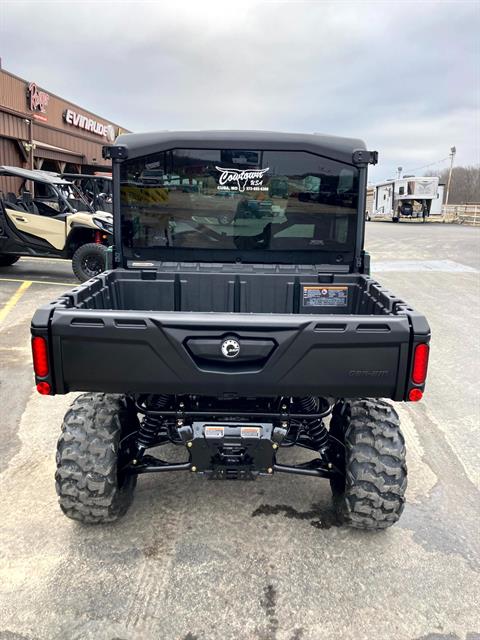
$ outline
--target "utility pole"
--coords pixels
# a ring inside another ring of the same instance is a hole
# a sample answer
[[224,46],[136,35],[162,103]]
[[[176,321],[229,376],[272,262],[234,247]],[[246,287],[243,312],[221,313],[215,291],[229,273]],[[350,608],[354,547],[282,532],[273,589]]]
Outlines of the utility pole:
[[454,159],[456,152],[456,147],[452,145],[450,152],[450,161],[451,159],[447,187],[445,202],[445,206],[448,206],[450,188],[451,182],[452,174]]

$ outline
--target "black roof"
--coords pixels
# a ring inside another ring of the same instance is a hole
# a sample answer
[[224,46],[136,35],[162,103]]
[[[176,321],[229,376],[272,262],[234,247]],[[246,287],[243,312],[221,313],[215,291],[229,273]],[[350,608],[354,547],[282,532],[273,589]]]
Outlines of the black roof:
[[366,150],[363,140],[318,134],[290,133],[266,131],[250,131],[213,130],[209,131],[165,131],[129,134],[122,134],[117,138],[114,146],[122,146],[127,148],[129,158],[135,158],[161,151],[176,148],[214,148],[227,149],[305,151],[314,153],[347,163],[352,164],[352,153],[356,150]]

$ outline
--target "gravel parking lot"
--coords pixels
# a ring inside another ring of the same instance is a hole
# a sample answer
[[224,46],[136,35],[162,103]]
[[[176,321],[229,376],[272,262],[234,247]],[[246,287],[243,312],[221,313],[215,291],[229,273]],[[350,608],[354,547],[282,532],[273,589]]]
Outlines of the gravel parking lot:
[[427,316],[433,333],[429,378],[424,402],[398,405],[410,457],[408,503],[399,525],[383,533],[371,534],[338,527],[332,514],[328,482],[282,475],[255,482],[209,482],[183,473],[140,478],[133,507],[120,523],[99,528],[81,526],[65,518],[58,509],[53,480],[55,442],[71,396],[43,397],[34,392],[30,360],[29,325],[35,307],[53,299],[75,282],[68,262],[26,259],[0,272],[0,429],[2,444],[0,451],[0,640],[146,640],[153,639],[184,640],[237,639],[268,640],[479,640],[480,490],[479,459],[480,229],[440,224],[369,222],[366,245],[372,256],[373,272],[381,282]]

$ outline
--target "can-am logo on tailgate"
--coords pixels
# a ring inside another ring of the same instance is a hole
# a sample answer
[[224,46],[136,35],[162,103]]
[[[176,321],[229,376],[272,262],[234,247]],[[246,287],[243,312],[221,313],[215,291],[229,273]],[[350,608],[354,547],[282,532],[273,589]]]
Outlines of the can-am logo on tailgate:
[[267,191],[269,188],[263,185],[264,174],[269,171],[269,168],[254,170],[244,170],[232,168],[224,168],[216,166],[216,168],[220,173],[217,189],[225,191],[238,191],[242,192],[249,191]]
[[232,338],[224,340],[221,346],[221,351],[225,358],[234,358],[238,356],[240,352],[240,345],[238,341]]

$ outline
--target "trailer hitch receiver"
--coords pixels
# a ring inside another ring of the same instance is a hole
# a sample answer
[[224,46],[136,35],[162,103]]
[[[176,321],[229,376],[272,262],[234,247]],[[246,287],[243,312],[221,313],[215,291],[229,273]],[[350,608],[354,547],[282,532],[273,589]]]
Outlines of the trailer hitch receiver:
[[195,467],[197,472],[216,479],[254,479],[259,475],[267,475],[271,474],[275,464],[275,454],[279,442],[283,439],[285,430],[280,427],[278,432],[271,423],[246,423],[193,422],[192,426],[186,426],[178,430],[188,448],[191,456],[191,464]]

